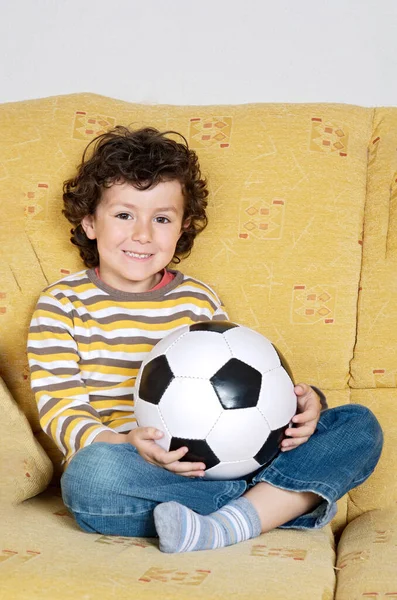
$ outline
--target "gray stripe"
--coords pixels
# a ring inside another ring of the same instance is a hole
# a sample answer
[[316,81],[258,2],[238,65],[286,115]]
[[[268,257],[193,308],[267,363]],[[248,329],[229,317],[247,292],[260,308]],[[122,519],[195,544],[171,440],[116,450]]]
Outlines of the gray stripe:
[[[168,300],[173,299],[171,300],[182,298],[192,298],[197,299],[202,301],[203,300],[208,302],[215,311],[218,305],[212,300],[211,296],[207,295],[204,291],[200,292],[201,291],[195,291],[193,292],[189,290],[179,290],[174,293],[170,292],[163,300]],[[186,302],[187,304],[187,299]]]
[[87,331],[87,335],[82,335],[76,334],[74,337],[75,341],[80,344],[87,344],[99,342],[106,346],[121,345],[135,346],[141,344],[149,345],[153,346],[162,338],[152,338],[133,336],[133,345],[131,341],[132,335],[130,332],[129,336],[109,338],[105,336],[106,332],[105,331],[103,335],[97,334],[90,336],[89,331]]
[[[58,368],[52,368],[51,371],[51,375],[76,375],[80,373],[80,369],[78,368],[70,368],[60,367]],[[44,365],[42,364],[40,365],[33,365],[30,369],[31,374],[32,374],[39,371],[46,370]]]
[[[184,310],[182,311],[178,311],[174,314],[161,316],[139,315],[134,316],[118,312],[117,314],[104,317],[95,317],[95,325],[100,324],[107,325],[123,321],[130,322],[134,324],[140,323],[147,324],[164,324],[172,323],[172,320],[178,320],[181,318],[185,317],[194,321],[195,322],[208,319],[205,315],[198,315],[194,312],[190,310]],[[88,314],[82,314],[77,317],[84,323],[93,320],[93,316]]]
[[[122,383],[124,383],[129,380],[127,379],[128,380],[111,381],[107,381],[91,379],[85,379],[84,382],[86,386],[95,387],[93,388],[100,389],[105,389],[113,387],[115,387],[115,388]],[[131,385],[133,385],[134,380],[135,382],[135,377],[131,379]]]
[[55,405],[59,403],[59,399],[57,399],[53,398],[53,399],[48,400],[44,407],[43,406],[39,412],[40,416],[40,419],[46,415]]
[[222,313],[222,314],[215,315],[212,320],[217,321],[221,321],[228,320],[228,317],[226,313]]
[[[36,306],[36,311],[38,310],[42,310],[47,313],[51,313],[65,317],[65,316],[69,316],[65,310],[62,310],[52,304],[48,303],[45,303],[45,299],[41,298]],[[34,313],[33,318],[36,317]]]
[[[82,285],[91,285],[91,282],[85,273],[85,276],[74,279],[68,279],[68,281],[65,281],[66,278],[62,279],[57,282],[53,283],[45,288],[44,292],[57,289],[59,286],[64,285],[72,287],[72,288],[81,286]],[[76,273],[71,275],[78,275]],[[71,277],[70,275],[66,277]]]
[[[75,416],[71,416],[66,418],[62,426],[60,434],[60,438],[63,445],[67,448],[66,444],[65,439],[66,430],[69,424],[81,416],[83,415]],[[92,427],[93,423],[89,423],[84,425],[77,435],[75,442],[76,451],[80,448],[81,438],[85,431]],[[94,415],[98,418],[97,414]],[[102,423],[97,423],[100,424]]]
[[109,402],[109,400],[112,400],[116,402],[119,401],[125,400],[131,402],[133,402],[133,398],[131,393],[121,395],[113,396],[110,398],[106,396],[102,396],[98,393],[99,394],[90,394],[90,402],[94,403],[101,402]]
[[[28,345],[27,349],[29,353],[33,355],[44,356],[49,355],[53,356],[53,360],[59,360],[52,355],[58,354],[56,355],[63,354],[70,354],[68,353],[77,354],[74,348],[55,346],[48,346],[44,348],[39,348]],[[53,341],[56,342],[56,340]]]
[[76,452],[80,449],[81,445],[81,439],[85,432],[92,427],[93,423],[89,424],[87,424],[83,426],[76,436],[75,440],[75,444]]
[[35,394],[43,391],[51,395],[51,392],[70,390],[79,387],[84,387],[84,384],[80,381],[75,381],[77,382],[67,380],[59,383],[54,384],[50,384],[46,383],[45,385],[41,386],[35,385],[41,380],[37,380],[32,382],[32,388]]
[[108,409],[102,410],[99,407],[97,410],[100,415],[102,420],[105,417],[111,417],[116,411],[119,412],[126,413],[122,415],[124,416],[116,417],[112,418],[114,419],[109,419],[107,420],[107,424],[119,418],[124,418],[130,416],[133,420],[134,416],[134,413],[132,409],[131,411],[131,406],[125,406],[125,409],[121,407],[119,408]]
[[31,325],[29,329],[29,333],[33,334],[36,333],[41,334],[45,329],[45,332],[50,332],[56,334],[63,334],[67,333],[64,327],[60,327],[47,325],[41,325],[37,326]]
[[[40,418],[44,417],[48,412],[60,402],[60,399],[56,398],[52,398],[52,399],[48,401],[44,407],[40,411]],[[89,413],[94,417],[98,417],[97,412],[88,403],[84,403],[76,407],[73,407],[73,410],[82,410]],[[74,416],[70,418],[75,418]]]
[[83,370],[85,366],[114,366],[115,368],[130,369],[139,369],[142,361],[133,361],[114,359],[110,357],[101,358],[93,358],[84,360],[80,360],[80,369]]
[[56,299],[60,301],[64,299],[65,297],[73,304],[77,302],[81,303],[85,306],[90,306],[93,304],[104,302],[109,303],[111,301],[107,295],[101,294],[94,295],[84,298],[78,295],[78,289],[75,294],[68,294],[67,297],[61,289],[58,293],[53,294]]

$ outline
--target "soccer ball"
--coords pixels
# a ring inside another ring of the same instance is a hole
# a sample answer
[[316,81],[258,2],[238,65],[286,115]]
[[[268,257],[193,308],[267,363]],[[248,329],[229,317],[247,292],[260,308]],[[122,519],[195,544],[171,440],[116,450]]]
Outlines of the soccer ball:
[[144,360],[137,376],[135,400],[135,413],[139,427],[154,426],[165,434],[157,443],[168,452],[187,445],[189,451],[182,460],[204,462],[206,466],[205,477],[209,479],[235,479],[251,473],[272,460],[279,451],[279,444],[296,410],[297,403],[292,377],[285,359],[269,340],[254,330],[228,321],[207,321],[189,325],[183,325],[158,342]]

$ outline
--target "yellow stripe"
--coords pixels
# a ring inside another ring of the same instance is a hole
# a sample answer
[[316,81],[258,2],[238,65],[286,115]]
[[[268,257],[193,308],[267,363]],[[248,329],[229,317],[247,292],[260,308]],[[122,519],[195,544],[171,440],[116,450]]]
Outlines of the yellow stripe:
[[[42,318],[51,319],[55,321],[63,323],[69,327],[71,323],[71,319],[67,316],[61,315],[50,310],[37,309],[34,313],[32,318],[34,319],[38,319]],[[45,327],[44,324],[43,327]]]
[[47,355],[39,354],[35,354],[33,351],[28,353],[29,359],[36,360],[41,363],[46,363],[58,361],[66,362],[70,361],[76,364],[76,353],[69,352],[56,354],[51,352]]
[[127,424],[131,424],[131,430],[133,427],[133,423],[136,423],[136,419],[135,417],[132,417],[128,418],[120,418],[105,424],[112,429],[115,429],[123,425]]
[[[89,404],[100,414],[101,411],[108,410],[116,406],[125,406],[130,408],[132,414],[133,410],[134,403],[132,399],[128,400],[118,400],[115,398],[107,400],[94,400]],[[115,410],[113,414],[118,414],[126,416],[126,411],[121,411]],[[106,417],[107,421],[112,418],[112,415]]]
[[109,344],[106,339],[101,342],[85,343],[79,343],[79,349],[88,352],[88,351],[101,350],[108,352],[110,357],[113,352],[131,352],[132,355],[136,353],[144,353],[148,352],[153,348],[154,344],[140,344],[132,345],[130,340],[126,339],[125,342],[118,344]]
[[[51,377],[55,379],[56,379],[66,380],[72,376],[69,374],[58,374],[55,376],[49,371],[43,370],[39,370],[32,373],[31,374],[31,381],[38,381],[43,378],[47,378]],[[78,372],[76,372],[77,376]]]
[[191,320],[186,316],[182,317],[174,316],[176,317],[169,316],[167,322],[163,323],[146,323],[136,322],[132,320],[124,320],[121,318],[110,324],[100,324],[95,320],[91,319],[85,322],[84,322],[77,316],[75,320],[75,325],[83,329],[90,327],[94,327],[97,329],[107,332],[112,332],[121,329],[130,330],[135,323],[137,329],[141,331],[166,331],[183,324],[191,324]]
[[[58,420],[58,417],[54,418],[54,417],[60,410],[68,407],[73,399],[69,397],[65,398],[65,391],[59,392],[62,396],[60,395],[58,401],[54,407],[53,407],[47,412],[40,417],[40,422],[44,430],[47,427],[51,420],[55,419],[54,420],[50,427],[52,427],[53,423]],[[40,392],[35,395],[38,403],[41,397],[48,394],[45,392]],[[78,414],[83,411],[81,411],[76,408],[73,408],[71,414]],[[52,394],[52,398],[56,399],[59,397],[55,394]],[[84,393],[84,389],[81,389],[80,393]],[[63,411],[61,416],[66,415]],[[90,419],[93,416],[88,415]],[[42,409],[45,410],[45,408]]]
[[67,331],[54,333],[49,331],[43,331],[39,332],[33,332],[29,334],[29,340],[36,341],[51,340],[66,340],[70,341],[71,337]]
[[[138,371],[138,369],[116,367],[112,365],[101,365],[100,368],[101,374],[113,374],[122,375],[130,377],[134,373]],[[98,372],[98,365],[89,363],[82,366],[82,370],[85,371],[96,373]]]
[[[98,289],[90,282],[82,282],[74,286],[73,289],[76,295],[79,293],[85,292],[94,289]],[[70,291],[71,289],[69,283],[58,283],[60,284],[55,284],[50,287],[52,288],[47,289],[47,294],[52,296],[59,291],[67,290]],[[64,298],[67,299],[66,295]]]
[[93,424],[92,426],[88,428],[84,434],[82,436],[80,442],[80,447],[83,448],[86,444],[86,442],[88,438],[92,433],[94,431],[99,427]]

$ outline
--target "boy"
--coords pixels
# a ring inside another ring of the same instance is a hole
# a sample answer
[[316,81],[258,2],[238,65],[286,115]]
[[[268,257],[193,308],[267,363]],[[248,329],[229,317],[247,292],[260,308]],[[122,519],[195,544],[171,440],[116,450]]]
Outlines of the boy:
[[72,242],[77,245],[87,269],[49,286],[40,298],[31,322],[28,348],[31,377],[43,429],[64,453],[66,468],[61,481],[63,500],[83,530],[125,536],[159,536],[161,551],[178,552],[221,547],[254,537],[275,527],[317,528],[329,522],[336,512],[335,501],[370,475],[380,456],[383,434],[373,414],[362,406],[350,405],[320,412],[326,401],[306,384],[297,385],[298,412],[276,459],[252,476],[231,481],[204,481],[205,464],[180,461],[188,448],[167,453],[154,442],[163,435],[157,429],[136,427],[133,405],[134,381],[144,356],[158,340],[181,324],[228,317],[216,293],[204,284],[167,267],[190,253],[196,235],[206,226],[207,189],[196,156],[182,136],[179,142],[149,127],[134,132],[121,126],[95,139],[91,157],[86,150],[76,176],[64,183],[64,214],[72,224]]

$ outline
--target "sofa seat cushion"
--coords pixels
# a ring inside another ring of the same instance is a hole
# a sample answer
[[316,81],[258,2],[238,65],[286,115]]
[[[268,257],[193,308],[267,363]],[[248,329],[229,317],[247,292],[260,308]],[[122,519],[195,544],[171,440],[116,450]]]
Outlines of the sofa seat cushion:
[[333,536],[330,527],[316,531],[276,530],[253,540],[224,549],[175,555],[161,554],[156,539],[113,537],[82,532],[64,507],[57,488],[49,488],[46,492],[17,506],[10,506],[2,516],[2,527],[0,535],[0,597],[16,600],[54,600],[75,600],[91,598],[129,598],[173,600],[217,599],[233,597],[237,600],[284,600],[293,594],[294,600],[329,600],[333,598],[335,585]]
[[338,547],[336,600],[349,600],[365,598],[379,598],[397,599],[397,507],[368,511],[354,520],[346,527],[341,537]]

